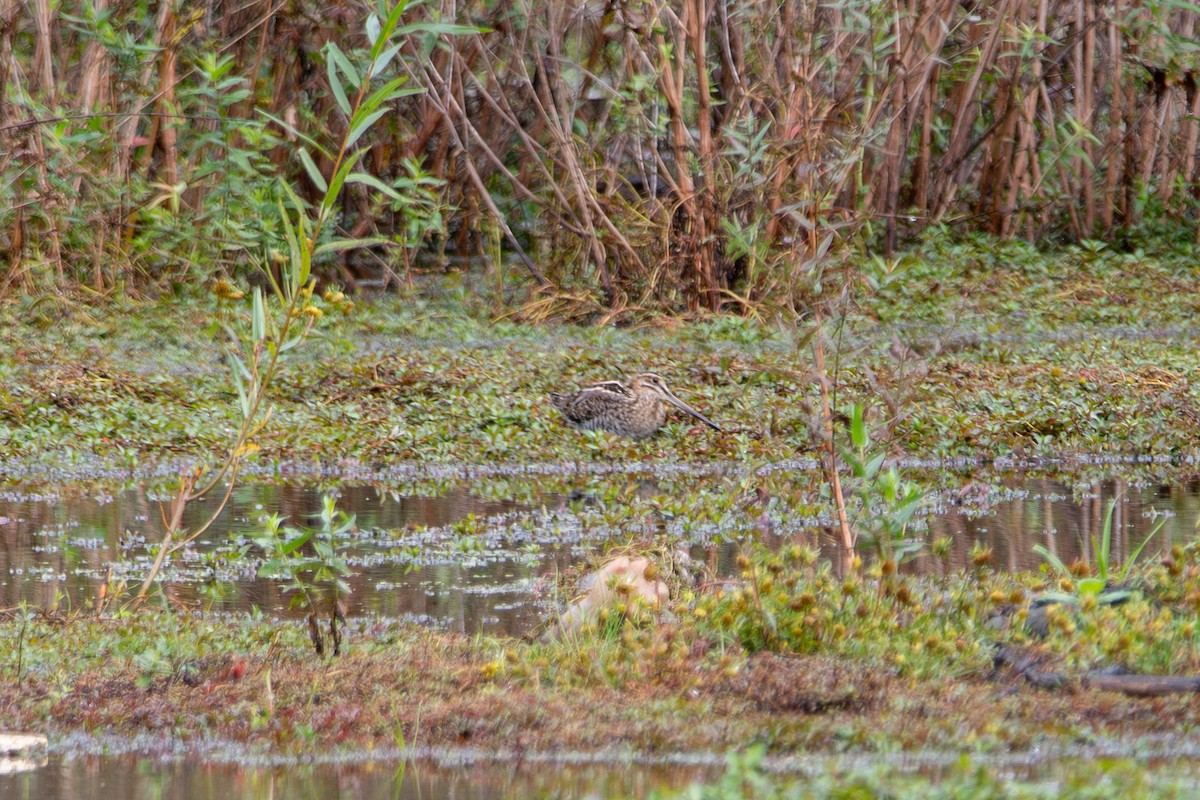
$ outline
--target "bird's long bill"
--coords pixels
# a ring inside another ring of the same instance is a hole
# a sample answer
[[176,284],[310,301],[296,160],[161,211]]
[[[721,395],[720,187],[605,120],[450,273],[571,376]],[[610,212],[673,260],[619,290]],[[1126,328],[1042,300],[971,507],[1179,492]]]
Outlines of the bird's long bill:
[[672,393],[668,391],[666,400],[674,407],[690,415],[704,423],[715,430],[720,431],[720,427],[690,406],[678,398]]

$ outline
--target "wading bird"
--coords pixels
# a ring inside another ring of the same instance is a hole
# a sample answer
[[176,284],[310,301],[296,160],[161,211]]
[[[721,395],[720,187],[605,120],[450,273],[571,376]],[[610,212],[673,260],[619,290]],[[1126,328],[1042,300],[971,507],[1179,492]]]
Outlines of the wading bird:
[[584,430],[602,430],[636,439],[643,439],[655,433],[666,421],[666,403],[687,413],[715,430],[721,430],[717,425],[675,396],[660,376],[652,373],[643,373],[623,381],[607,381],[598,383],[569,394],[550,393],[551,403],[559,409],[572,427]]

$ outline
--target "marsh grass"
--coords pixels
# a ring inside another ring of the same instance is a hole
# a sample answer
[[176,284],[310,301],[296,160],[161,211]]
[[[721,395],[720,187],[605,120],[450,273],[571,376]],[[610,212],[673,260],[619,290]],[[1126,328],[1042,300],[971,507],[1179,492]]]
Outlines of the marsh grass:
[[1043,545],[1037,544],[1032,548],[1061,579],[1060,583],[1075,589],[1075,593],[1053,592],[1042,595],[1043,600],[1076,604],[1082,601],[1104,604],[1115,604],[1123,602],[1133,597],[1136,590],[1129,586],[1130,577],[1139,556],[1146,546],[1155,538],[1165,525],[1165,520],[1159,519],[1143,541],[1131,550],[1119,570],[1111,555],[1112,532],[1114,512],[1120,498],[1113,498],[1109,503],[1101,528],[1099,538],[1092,536],[1092,549],[1096,564],[1081,563],[1073,568],[1067,566],[1052,552]]
[[[793,330],[771,323],[712,320],[639,329],[554,327],[535,329],[489,318],[429,288],[429,297],[415,304],[387,297],[357,304],[352,315],[325,313],[322,337],[305,343],[307,363],[282,367],[270,420],[256,438],[261,461],[314,453],[383,465],[419,459],[426,463],[653,461],[659,453],[679,460],[767,462],[813,455],[810,430],[817,399],[807,353],[796,350]],[[1144,253],[1135,263],[1109,250],[1086,255],[1086,272],[1064,277],[1085,254],[1073,248],[1053,256],[988,240],[966,242],[937,238],[899,260],[909,279],[891,283],[845,321],[848,361],[839,373],[839,407],[884,402],[879,386],[896,369],[895,340],[917,352],[929,374],[893,397],[905,413],[873,416],[872,436],[886,450],[950,457],[1084,452],[1186,454],[1200,451],[1200,397],[1188,376],[1200,368],[1195,351],[1180,337],[1199,311],[1200,288],[1183,252]],[[122,463],[219,455],[227,445],[222,428],[239,425],[236,395],[223,365],[221,343],[182,335],[243,311],[234,301],[195,297],[174,306],[117,304],[96,310],[15,304],[0,308],[0,338],[11,357],[0,368],[7,379],[0,393],[0,454],[84,462],[91,457]],[[643,446],[571,436],[542,407],[548,391],[644,368],[659,370],[730,432],[692,436],[676,422]],[[1089,302],[1062,302],[1065,291]]]
[[1009,770],[989,765],[985,759],[960,758],[957,762],[922,771],[904,771],[886,766],[828,770],[819,775],[798,778],[768,770],[765,747],[756,745],[728,755],[723,775],[709,783],[696,783],[681,791],[651,792],[652,800],[852,800],[871,797],[885,797],[895,800],[1095,800],[1117,796],[1135,796],[1159,800],[1188,797],[1195,787],[1195,771],[1186,763],[1149,766],[1137,759],[1105,759],[1100,763],[1072,760],[1035,766],[1014,777]]
[[1009,749],[1076,741],[1081,729],[1100,737],[1181,730],[1198,721],[1190,697],[1160,698],[1163,716],[1133,713],[1147,701],[1092,691],[1044,692],[993,670],[992,655],[1000,644],[1036,649],[1046,666],[1070,676],[1113,665],[1148,674],[1198,674],[1194,605],[1200,590],[1195,549],[1179,548],[1176,568],[1148,568],[1146,598],[1085,610],[1042,642],[1031,642],[1018,625],[996,627],[986,623],[1008,606],[1018,615],[1043,586],[1039,576],[970,571],[936,580],[855,572],[843,579],[809,554],[752,551],[738,581],[684,593],[674,603],[674,620],[615,618],[568,642],[538,642],[430,631],[366,617],[346,632],[351,644],[334,669],[313,659],[304,623],[239,613],[214,617],[152,609],[106,616],[5,613],[0,617],[0,698],[13,712],[13,725],[135,734],[171,721],[178,736],[213,736],[263,747],[392,746],[399,731],[409,741],[435,746],[470,739],[475,747],[504,747],[518,734],[529,747],[726,748],[770,735],[773,750],[893,752],[896,748]]

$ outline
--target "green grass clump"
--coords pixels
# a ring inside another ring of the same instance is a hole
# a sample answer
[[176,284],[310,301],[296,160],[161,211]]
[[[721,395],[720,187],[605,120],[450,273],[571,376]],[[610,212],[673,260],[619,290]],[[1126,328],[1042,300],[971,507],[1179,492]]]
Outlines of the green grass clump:
[[1029,769],[1026,777],[964,758],[955,764],[913,774],[886,766],[851,769],[827,768],[813,777],[800,778],[764,770],[764,748],[756,747],[728,755],[725,773],[714,782],[694,784],[678,792],[652,792],[651,800],[866,800],[871,797],[898,800],[1100,800],[1115,797],[1135,797],[1159,800],[1193,797],[1198,779],[1191,764],[1175,763],[1150,767],[1133,759],[1052,762]]
[[1035,637],[1024,625],[1032,602],[1064,584],[1046,573],[998,573],[981,566],[940,578],[920,577],[901,573],[890,559],[837,576],[830,561],[818,561],[814,552],[798,545],[777,552],[759,546],[740,558],[741,580],[698,595],[690,612],[699,634],[745,650],[833,656],[887,667],[916,678],[981,675],[990,671],[997,648],[1008,645],[1035,647],[1055,661],[1066,675],[1078,676],[1088,670],[1118,667],[1140,674],[1178,675],[1200,673],[1200,652],[1197,648],[1196,598],[1200,596],[1200,564],[1195,549],[1175,548],[1179,560],[1144,568],[1130,579],[1136,588],[1119,604],[1099,603],[1093,595],[1076,604],[1060,603],[1049,608],[1046,638]]

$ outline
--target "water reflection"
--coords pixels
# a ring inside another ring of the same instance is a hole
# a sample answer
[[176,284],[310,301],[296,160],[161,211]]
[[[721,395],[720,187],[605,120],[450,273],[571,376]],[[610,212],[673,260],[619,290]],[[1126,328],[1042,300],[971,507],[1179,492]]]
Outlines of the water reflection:
[[[770,545],[801,539],[820,545],[825,557],[840,564],[836,538],[822,521],[803,518],[781,503],[766,511],[761,503],[729,516],[723,527],[688,525],[687,513],[657,514],[658,494],[669,498],[683,489],[669,481],[651,486],[640,480],[573,493],[538,495],[537,486],[520,485],[525,504],[480,497],[481,492],[505,497],[504,485],[479,483],[447,488],[436,496],[407,496],[374,486],[339,486],[339,507],[357,515],[359,530],[344,551],[354,571],[348,613],[406,619],[469,633],[527,634],[541,622],[555,593],[555,578],[599,551],[605,542],[660,541],[663,536],[682,539],[717,574],[736,573],[737,540],[754,535]],[[1158,517],[1166,522],[1140,556],[1148,561],[1168,553],[1173,543],[1191,541],[1200,512],[1200,483],[1193,481],[1138,486],[1119,478],[1075,484],[1067,477],[1030,477],[1012,472],[982,476],[936,494],[926,528],[915,532],[928,544],[944,538],[949,550],[936,557],[928,546],[913,558],[908,568],[924,574],[940,574],[970,567],[976,547],[991,548],[993,568],[1017,571],[1041,566],[1033,545],[1040,544],[1068,564],[1076,560],[1094,561],[1093,540],[1099,538],[1109,500],[1119,498],[1113,517],[1112,559],[1121,563],[1149,534]],[[156,547],[154,532],[161,530],[159,500],[142,487],[110,493],[88,486],[69,484],[52,489],[0,491],[0,609],[27,602],[40,607],[90,606],[110,571],[134,584],[145,574]],[[308,524],[321,505],[322,490],[306,485],[244,484],[234,490],[229,508],[200,541],[174,559],[164,576],[165,593],[176,601],[218,611],[256,609],[284,615],[290,602],[278,583],[256,578],[258,550],[249,540],[259,517],[268,511],[289,517],[294,524]],[[189,506],[183,525],[193,530],[204,521],[215,500]],[[699,480],[711,496],[726,490],[712,477],[683,482],[694,487]],[[222,596],[206,591],[219,583],[233,589]]]
[[491,762],[458,768],[380,762],[303,764],[274,767],[253,767],[186,760],[165,761],[132,755],[128,756],[54,757],[41,769],[14,775],[0,775],[0,796],[8,800],[49,800],[97,798],[119,798],[123,800],[258,800],[265,798],[309,798],[353,797],[359,800],[409,798],[416,800],[513,800],[530,798],[645,797],[653,790],[677,789],[712,773],[678,766],[610,765],[567,766],[554,764],[516,766]]
[[1040,544],[1068,565],[1078,560],[1095,565],[1095,542],[1100,541],[1109,503],[1116,499],[1112,517],[1110,562],[1122,564],[1148,538],[1159,520],[1163,526],[1139,554],[1139,559],[1152,560],[1169,554],[1172,544],[1192,540],[1200,514],[1200,484],[1195,481],[1152,486],[1133,486],[1119,478],[1075,486],[1057,480],[1014,476],[1001,485],[976,494],[970,485],[951,499],[956,505],[942,505],[930,520],[927,543],[946,536],[952,544],[944,557],[934,557],[927,547],[914,560],[914,569],[924,574],[939,574],[969,567],[976,545],[992,549],[992,568],[1011,571],[1039,568],[1043,561],[1032,549]]
[[[452,489],[439,496],[400,496],[368,486],[339,487],[339,506],[357,515],[359,529],[369,533],[349,552],[357,554],[349,614],[371,613],[432,623],[459,630],[528,631],[540,614],[530,601],[540,573],[535,561],[505,547],[434,560],[397,551],[395,537],[385,532],[415,532],[415,526],[443,527],[469,516],[492,518],[519,510],[518,504],[479,498],[462,489]],[[109,494],[89,486],[69,485],[28,494],[12,488],[0,494],[0,607],[12,607],[23,601],[43,608],[92,604],[111,567],[132,581],[145,573],[156,547],[152,532],[161,530],[159,499],[140,487]],[[255,579],[253,560],[237,558],[236,550],[257,529],[256,520],[265,512],[279,513],[296,524],[313,524],[311,517],[319,511],[323,492],[311,486],[248,484],[235,488],[228,507],[192,550],[184,551],[166,574],[168,595],[183,603],[199,603],[214,610],[243,610],[256,607],[273,614],[284,612],[291,602],[276,582]],[[184,515],[183,528],[194,530],[206,520],[215,499],[191,504]],[[204,593],[205,583],[219,572],[233,590],[219,597]],[[204,555],[224,550],[229,557],[206,561]],[[540,555],[554,562],[554,550]]]

